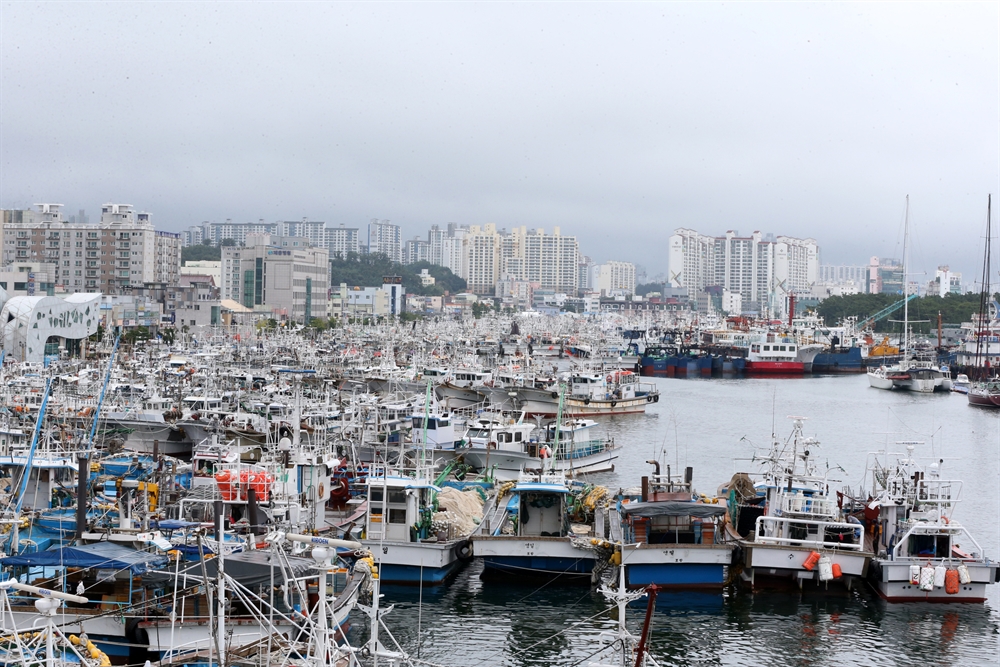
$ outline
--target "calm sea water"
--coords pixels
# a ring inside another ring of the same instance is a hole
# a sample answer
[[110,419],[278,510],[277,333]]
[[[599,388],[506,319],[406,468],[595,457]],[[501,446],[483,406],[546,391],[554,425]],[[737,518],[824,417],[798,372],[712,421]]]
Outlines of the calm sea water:
[[[916,451],[917,458],[944,459],[943,477],[963,480],[962,500],[954,516],[968,527],[988,556],[1000,559],[1000,412],[973,408],[958,394],[919,395],[870,389],[864,375],[792,379],[656,380],[663,396],[646,414],[605,419],[605,428],[625,447],[615,472],[593,476],[595,480],[612,488],[636,486],[652,468],[645,460],[655,458],[679,467],[693,466],[695,487],[710,494],[737,471],[757,472],[758,467],[750,462],[755,446],[767,447],[772,431],[784,439],[792,430],[788,415],[807,416],[805,432],[820,441],[819,460],[844,469],[830,476],[858,489],[864,475],[867,455],[899,440],[923,441]],[[1000,665],[1000,585],[993,585],[986,605],[933,605],[920,603],[887,605],[865,586],[840,596],[745,592],[660,594],[651,630],[651,654],[663,665]],[[453,666],[502,665],[518,666],[579,665],[598,648],[598,634],[616,626],[603,595],[589,589],[479,581],[481,566],[474,563],[445,587],[427,589],[384,586],[385,603],[397,605],[385,621],[404,649],[430,663]],[[638,635],[644,609],[635,607],[628,619],[631,630]],[[366,634],[358,613],[350,641],[360,642]]]

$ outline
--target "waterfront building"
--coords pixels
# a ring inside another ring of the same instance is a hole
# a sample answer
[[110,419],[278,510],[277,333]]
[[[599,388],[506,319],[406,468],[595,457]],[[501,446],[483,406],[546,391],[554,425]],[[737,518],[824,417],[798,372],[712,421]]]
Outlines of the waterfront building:
[[370,317],[393,317],[405,312],[407,299],[400,276],[384,276],[380,286],[352,286],[342,283],[331,291],[327,312],[330,317],[334,317],[343,321],[349,318]]
[[891,258],[880,258],[874,255],[869,261],[868,284],[868,293],[898,294],[903,295],[903,266],[899,260]]
[[48,296],[18,296],[7,298],[6,293],[0,292],[0,299],[3,303],[0,312],[0,344],[10,357],[23,362],[42,363],[65,352],[73,357],[79,353],[87,337],[96,333],[100,317],[101,294],[74,293],[64,298]]
[[222,247],[222,275],[221,292],[222,299],[230,299],[257,312],[268,313],[275,319],[305,323],[324,314],[329,280],[329,256],[326,248],[311,247],[304,243],[299,247],[281,245],[281,238],[276,243],[271,235],[253,235],[247,239],[252,245]]

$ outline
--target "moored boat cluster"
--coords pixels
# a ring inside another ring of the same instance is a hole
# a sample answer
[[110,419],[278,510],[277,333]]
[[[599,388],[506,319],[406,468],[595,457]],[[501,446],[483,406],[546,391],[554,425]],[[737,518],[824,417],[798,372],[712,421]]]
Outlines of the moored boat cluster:
[[[612,488],[589,483],[590,473],[611,472],[627,443],[608,438],[596,416],[638,414],[668,398],[638,375],[621,330],[546,332],[549,320],[533,323],[540,329],[482,338],[449,322],[417,332],[393,327],[361,327],[318,338],[314,332],[255,331],[175,348],[151,344],[126,348],[109,338],[96,359],[59,361],[44,369],[7,363],[3,368],[4,407],[0,408],[0,490],[4,504],[1,596],[9,649],[38,647],[18,640],[45,611],[47,637],[61,646],[67,661],[134,662],[147,659],[231,665],[283,651],[308,659],[337,652],[347,664],[361,655],[343,644],[343,625],[362,607],[369,612],[375,652],[394,653],[377,642],[379,583],[446,585],[461,567],[479,559],[485,577],[599,584],[620,599],[649,587],[689,589],[778,586],[836,592],[867,583],[886,600],[983,601],[999,570],[953,514],[962,484],[946,478],[941,463],[919,466],[913,442],[871,457],[865,489],[842,489],[815,465],[818,441],[805,435],[803,418],[793,418],[792,434],[761,453],[762,469],[743,472],[712,493],[698,493],[691,468],[680,471],[653,460],[650,474]],[[58,619],[34,602],[48,591],[58,592]],[[619,352],[582,356],[584,334],[600,342],[588,348]],[[101,654],[78,656],[81,637]]]

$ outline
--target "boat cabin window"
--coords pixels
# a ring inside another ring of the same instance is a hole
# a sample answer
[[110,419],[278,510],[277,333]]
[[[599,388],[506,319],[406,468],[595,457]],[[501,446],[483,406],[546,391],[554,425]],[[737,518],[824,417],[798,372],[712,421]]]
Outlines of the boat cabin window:
[[793,346],[789,346],[789,351],[793,351],[792,352],[796,351],[796,346],[792,345]]
[[388,516],[388,522],[392,524],[406,524],[406,509],[399,509],[393,508],[389,509]]
[[764,351],[770,351],[771,347],[770,345],[764,345],[763,347]]
[[514,441],[517,442],[521,442],[522,440],[522,433],[519,431],[514,434]]
[[911,535],[909,538],[908,551],[908,555],[912,557],[945,558],[950,557],[949,540],[949,536],[945,535]]

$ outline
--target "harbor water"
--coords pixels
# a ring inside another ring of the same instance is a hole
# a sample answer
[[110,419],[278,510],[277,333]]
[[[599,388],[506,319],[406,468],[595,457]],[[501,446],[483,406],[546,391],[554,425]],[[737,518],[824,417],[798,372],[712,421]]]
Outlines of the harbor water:
[[[651,472],[650,458],[678,468],[693,466],[695,489],[711,495],[737,471],[756,473],[761,468],[752,461],[756,448],[766,448],[773,433],[784,440],[791,431],[790,415],[807,417],[805,433],[821,442],[813,457],[830,465],[831,489],[862,487],[868,453],[883,450],[906,451],[899,441],[916,441],[915,457],[925,464],[943,459],[942,478],[963,480],[962,495],[953,518],[966,525],[988,557],[1000,559],[1000,410],[970,408],[964,395],[941,393],[931,395],[869,389],[866,376],[850,375],[783,379],[656,379],[663,396],[642,415],[604,418],[606,429],[624,448],[615,471],[592,476],[594,481],[615,490],[639,485],[640,477]],[[663,665],[1000,665],[1000,591],[993,585],[986,604],[886,604],[866,586],[838,595],[791,592],[752,593],[731,588],[722,593],[676,592],[659,594],[650,637],[651,655]],[[430,664],[455,666],[498,665],[522,666],[583,665],[600,646],[599,636],[616,625],[610,605],[596,590],[550,584],[480,581],[481,566],[474,563],[443,588],[383,587],[384,603],[396,605],[385,621],[402,648]],[[638,635],[643,620],[644,604],[630,609],[629,628]],[[359,613],[349,634],[353,644],[368,635]]]

